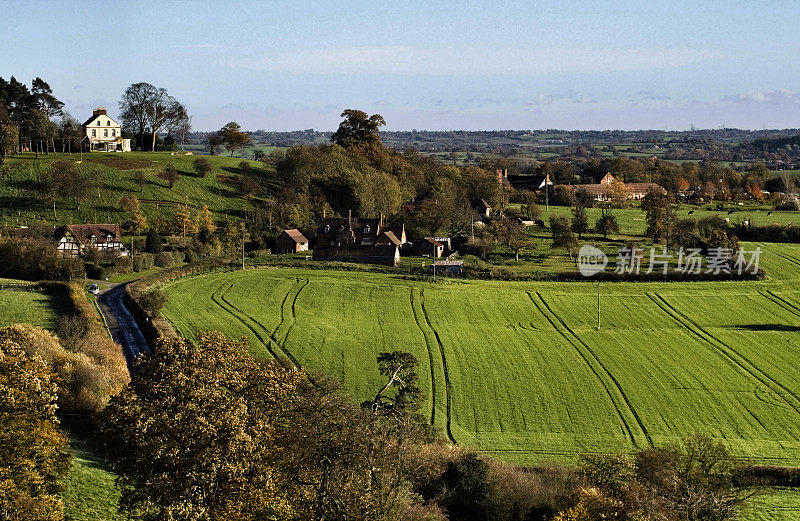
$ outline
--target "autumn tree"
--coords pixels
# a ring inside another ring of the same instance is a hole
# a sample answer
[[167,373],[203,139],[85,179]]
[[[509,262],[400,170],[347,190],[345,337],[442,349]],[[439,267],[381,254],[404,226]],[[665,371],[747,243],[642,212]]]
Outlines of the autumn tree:
[[646,217],[647,227],[644,235],[656,241],[664,241],[667,248],[669,248],[677,219],[677,210],[675,206],[675,199],[673,193],[663,193],[659,191],[650,191],[642,201],[641,210],[646,212]]
[[161,339],[141,369],[133,374],[129,385],[108,404],[100,419],[104,449],[123,489],[119,507],[126,513],[139,515],[142,520],[173,519],[233,519],[243,521],[266,519],[287,519],[291,513],[288,498],[282,493],[274,465],[277,454],[275,432],[289,395],[295,390],[302,376],[301,372],[284,368],[276,363],[257,363],[249,354],[246,342],[231,341],[218,332],[203,332],[195,345],[184,339]]
[[688,190],[690,186],[689,182],[686,178],[681,176],[677,179],[676,184],[677,189],[682,192]]
[[519,253],[531,244],[531,239],[526,230],[526,226],[522,224],[505,217],[496,219],[492,222],[491,227],[495,240],[507,248],[514,252],[515,261],[519,262]]
[[176,206],[175,214],[174,229],[176,233],[179,233],[183,236],[196,234],[198,230],[197,224],[191,219],[191,215],[188,206],[184,205]]
[[202,242],[208,242],[211,238],[216,230],[216,226],[211,213],[207,206],[204,205],[198,214],[197,219],[197,224],[199,232],[199,237]]
[[179,178],[179,174],[177,168],[172,163],[168,163],[164,168],[158,175],[158,177],[166,181],[170,189],[174,187],[175,184]]
[[131,214],[131,217],[127,223],[127,226],[132,234],[138,234],[144,231],[147,225],[147,221],[142,213],[139,200],[135,197],[124,196],[120,200],[120,204],[123,209]]
[[67,439],[58,429],[59,422],[56,416],[57,387],[54,376],[40,356],[30,356],[15,341],[5,338],[0,341],[0,395],[4,397],[0,402],[0,518],[10,520],[59,521],[63,519],[63,507],[58,495],[57,479],[67,471],[69,462]]
[[220,129],[217,133],[219,143],[223,145],[226,149],[230,151],[230,157],[233,157],[235,151],[240,148],[244,147],[250,143],[250,137],[241,130],[241,126],[235,122],[229,122]]
[[347,109],[341,115],[344,119],[340,124],[337,130],[331,137],[332,142],[345,148],[349,148],[361,145],[373,146],[382,144],[379,134],[379,128],[387,123],[381,115],[375,114],[369,117],[365,112],[354,109]]

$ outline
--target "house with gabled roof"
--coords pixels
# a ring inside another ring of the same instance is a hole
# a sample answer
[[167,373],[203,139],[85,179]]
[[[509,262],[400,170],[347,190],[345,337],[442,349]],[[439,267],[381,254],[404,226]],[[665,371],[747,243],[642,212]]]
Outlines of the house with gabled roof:
[[286,253],[295,253],[303,251],[308,251],[309,241],[298,229],[289,229],[283,231],[277,238],[277,253],[285,254]]
[[402,240],[391,230],[385,229],[382,216],[376,219],[353,218],[349,211],[347,218],[328,218],[323,220],[317,230],[317,237],[312,259],[317,260],[360,262],[396,266],[399,261]]
[[82,124],[85,134],[84,139],[88,140],[91,151],[99,151],[114,152],[118,151],[127,152],[131,151],[130,139],[122,138],[121,125],[110,117],[107,113],[107,109],[101,107],[94,110],[92,116]]
[[627,199],[641,200],[651,191],[662,193],[666,193],[666,189],[655,183],[624,183],[608,172],[597,184],[584,184],[567,186],[569,189],[576,190],[584,189],[597,201],[601,201],[610,200],[615,188],[618,187]]
[[121,242],[120,237],[119,224],[74,224],[55,227],[39,226],[30,228],[24,227],[14,229],[12,236],[16,239],[32,239],[53,242],[60,253],[67,256],[77,256],[87,254],[89,250],[111,251],[120,256],[127,256],[128,252]]

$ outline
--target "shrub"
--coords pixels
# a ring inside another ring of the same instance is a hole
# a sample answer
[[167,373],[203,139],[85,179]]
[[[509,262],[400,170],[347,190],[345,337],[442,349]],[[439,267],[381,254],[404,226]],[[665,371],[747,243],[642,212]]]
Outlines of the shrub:
[[150,269],[154,266],[154,258],[153,254],[149,253],[144,253],[140,254],[136,254],[133,259],[133,271],[139,272]]
[[172,260],[172,265],[177,265],[183,263],[185,260],[186,256],[185,252],[179,250],[175,250],[171,252]]
[[155,317],[159,316],[160,312],[167,300],[165,294],[158,288],[154,288],[144,293],[139,297],[138,302],[146,313],[151,317]]
[[99,264],[91,262],[86,262],[85,267],[86,277],[93,279],[104,280],[113,275],[113,270]]
[[[107,402],[111,394],[123,386],[127,381],[127,370],[122,359],[121,368],[118,358],[115,363],[108,364],[110,358],[100,354],[102,341],[98,342],[88,326],[83,336],[66,338],[61,341],[54,334],[27,324],[16,324],[0,329],[0,339],[10,340],[18,344],[31,356],[39,357],[58,375],[61,385],[61,391],[58,397],[59,408],[68,413],[90,413],[100,411]],[[80,319],[70,319],[70,336],[75,334],[88,323],[77,325]],[[109,340],[115,353],[112,360],[118,357],[119,347]],[[84,352],[86,347],[91,347],[91,352]]]
[[173,266],[173,255],[169,252],[162,252],[155,255],[154,260],[154,264],[159,267],[167,268]]
[[84,277],[84,265],[81,259],[61,256],[52,245],[32,240],[20,240],[6,239],[0,241],[0,257],[3,261],[0,265],[0,277],[14,278],[25,280],[34,280],[72,281]]
[[211,162],[207,158],[199,157],[193,161],[193,168],[195,172],[198,177],[203,178],[212,171],[212,167]]
[[131,273],[133,266],[131,258],[128,256],[120,256],[114,262],[113,267],[115,274],[122,274]]

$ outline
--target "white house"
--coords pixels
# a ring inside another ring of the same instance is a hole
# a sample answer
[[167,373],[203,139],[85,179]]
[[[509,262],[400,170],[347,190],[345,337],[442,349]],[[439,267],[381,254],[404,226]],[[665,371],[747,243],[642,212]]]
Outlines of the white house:
[[107,109],[102,107],[93,110],[93,116],[86,121],[83,125],[85,132],[85,138],[90,142],[90,150],[107,151],[118,151],[127,152],[131,151],[130,142],[132,140],[122,138],[121,125],[107,115]]

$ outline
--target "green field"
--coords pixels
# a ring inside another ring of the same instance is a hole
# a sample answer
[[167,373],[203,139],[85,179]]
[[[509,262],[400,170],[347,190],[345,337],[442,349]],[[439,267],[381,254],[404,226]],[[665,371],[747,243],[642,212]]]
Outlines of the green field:
[[65,294],[57,293],[48,293],[37,291],[30,291],[32,284],[21,281],[10,281],[6,279],[0,282],[0,327],[18,323],[26,323],[51,330],[55,328],[57,316],[69,312],[70,304]]
[[[82,222],[123,222],[130,217],[120,209],[119,201],[123,196],[136,197],[142,201],[142,212],[151,221],[159,219],[169,222],[173,220],[175,204],[188,204],[198,208],[206,204],[218,220],[239,216],[242,209],[253,205],[252,201],[240,196],[232,181],[243,174],[237,166],[243,159],[220,156],[203,156],[212,162],[213,170],[204,178],[195,177],[192,163],[197,156],[165,152],[147,153],[135,152],[115,154],[95,152],[83,154],[83,162],[78,163],[80,155],[51,154],[37,158],[28,153],[10,157],[0,168],[0,224],[15,226],[44,222],[59,224]],[[55,216],[52,209],[38,201],[36,191],[41,173],[55,160],[75,161],[79,172],[93,177],[98,185],[77,208],[75,200],[58,200]],[[265,186],[271,186],[274,181],[274,170],[262,163],[250,161],[253,168],[251,175]],[[180,172],[180,177],[173,188],[157,176],[169,162]],[[133,175],[137,169],[146,172],[147,181],[141,189]]]
[[596,286],[586,283],[539,283],[475,281],[416,282],[385,274],[275,268],[208,274],[181,279],[167,285],[165,314],[181,334],[191,337],[200,329],[218,329],[237,337],[247,337],[256,356],[288,358],[309,369],[338,377],[357,400],[372,396],[380,382],[374,357],[381,351],[400,349],[414,353],[420,361],[421,379],[428,397],[424,411],[427,418],[457,442],[517,463],[573,459],[578,453],[624,451],[653,444],[662,445],[699,432],[724,441],[737,454],[751,461],[800,465],[800,290],[797,286],[800,247],[780,245],[765,251],[763,265],[778,275],[759,283],[619,283],[602,285],[602,329],[596,330]]

